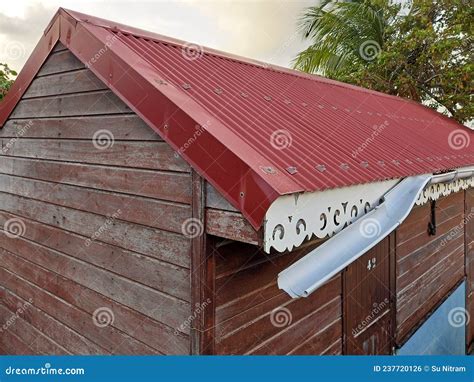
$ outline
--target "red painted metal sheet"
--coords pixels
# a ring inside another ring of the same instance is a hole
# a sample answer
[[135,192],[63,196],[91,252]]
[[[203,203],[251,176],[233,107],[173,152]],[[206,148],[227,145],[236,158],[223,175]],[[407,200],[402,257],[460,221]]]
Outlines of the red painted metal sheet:
[[[257,228],[261,225],[266,211],[273,200],[283,194],[321,190],[439,171],[474,164],[474,132],[428,108],[410,101],[322,78],[237,57],[208,49],[193,48],[186,43],[101,19],[70,11],[60,10],[61,29],[60,40],[101,79],[232,203]],[[0,124],[6,120],[10,111],[2,106],[0,110]],[[32,68],[23,69],[31,76]]]

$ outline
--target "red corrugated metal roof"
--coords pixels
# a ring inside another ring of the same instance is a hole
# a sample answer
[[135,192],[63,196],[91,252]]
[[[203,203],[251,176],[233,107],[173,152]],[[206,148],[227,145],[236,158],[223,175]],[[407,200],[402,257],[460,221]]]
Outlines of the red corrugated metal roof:
[[[240,209],[255,227],[260,227],[267,208],[279,194],[315,191],[445,170],[474,164],[474,132],[428,108],[410,101],[319,77],[269,65],[198,47],[151,33],[70,11],[60,10],[45,33],[44,44],[50,44],[55,38],[50,36],[58,16],[62,19],[58,39],[65,44],[161,135],[236,207]],[[0,111],[0,123],[4,122],[31,78],[32,68],[45,58],[40,53],[24,70],[31,75],[18,77],[19,84]]]

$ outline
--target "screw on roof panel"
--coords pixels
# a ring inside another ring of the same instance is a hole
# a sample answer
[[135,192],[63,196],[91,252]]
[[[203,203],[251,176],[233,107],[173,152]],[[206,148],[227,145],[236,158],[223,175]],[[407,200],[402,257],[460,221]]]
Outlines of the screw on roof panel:
[[160,85],[168,85],[168,84],[165,80],[159,79],[154,81],[156,82]]
[[307,107],[309,105],[305,102],[303,102],[302,105],[303,107]]
[[318,103],[318,108],[322,109],[325,107],[323,105],[319,104]]
[[223,93],[223,89],[218,87],[214,89],[214,92],[219,95]]
[[361,167],[366,168],[370,165],[369,164],[367,161],[362,161],[360,164]]
[[248,97],[248,94],[244,92],[242,92],[240,93],[241,97],[246,98]]
[[383,160],[379,160],[377,163],[379,166],[384,167],[385,166],[385,162]]
[[191,88],[191,84],[187,83],[183,83],[185,84],[182,84],[182,87],[186,90],[192,89]]
[[267,101],[272,101],[272,97],[268,96],[264,96],[264,99]]
[[392,163],[396,165],[397,166],[401,165],[400,164],[400,161],[398,160],[392,160]]
[[273,174],[277,173],[277,172],[273,167],[269,166],[262,166],[260,167],[262,171],[268,174]]
[[284,101],[285,105],[286,103],[287,105],[292,103],[291,100],[287,99],[285,99]]
[[350,166],[346,163],[341,163],[340,166],[341,169],[346,171],[349,170]]
[[321,164],[319,165],[317,165],[316,168],[318,170],[321,172],[327,171],[326,170],[326,166]]
[[293,166],[286,168],[286,171],[290,174],[292,175],[297,173],[298,172],[296,168],[297,167],[291,167]]

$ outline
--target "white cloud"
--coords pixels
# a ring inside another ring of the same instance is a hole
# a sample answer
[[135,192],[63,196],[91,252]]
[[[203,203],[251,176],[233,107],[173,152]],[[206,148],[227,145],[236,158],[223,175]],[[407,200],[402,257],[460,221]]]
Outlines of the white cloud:
[[295,35],[297,18],[303,9],[312,4],[312,0],[156,0],[125,1],[85,0],[80,1],[74,0],[17,0],[5,6],[0,5],[0,62],[7,62],[12,68],[20,69],[28,57],[49,21],[60,6],[155,32],[161,34],[196,43],[232,53],[285,66],[289,66],[291,60],[297,52],[304,47],[299,36]]

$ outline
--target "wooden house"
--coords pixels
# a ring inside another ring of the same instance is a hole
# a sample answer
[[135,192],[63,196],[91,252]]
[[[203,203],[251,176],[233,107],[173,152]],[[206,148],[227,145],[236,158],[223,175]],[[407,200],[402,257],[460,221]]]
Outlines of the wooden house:
[[474,206],[474,133],[456,122],[417,103],[319,77],[234,56],[68,10],[59,9],[0,107],[0,229],[0,354],[455,354],[468,351],[474,340]]

